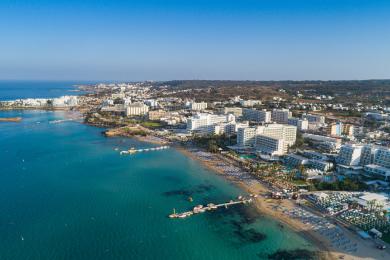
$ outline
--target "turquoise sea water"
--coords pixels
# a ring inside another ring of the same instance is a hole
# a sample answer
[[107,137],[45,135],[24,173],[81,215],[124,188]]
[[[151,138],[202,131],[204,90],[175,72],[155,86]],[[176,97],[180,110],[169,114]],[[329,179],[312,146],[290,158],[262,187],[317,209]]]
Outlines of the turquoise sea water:
[[[66,118],[65,112],[32,111],[0,111],[0,117],[22,117],[23,121],[19,123],[0,123],[0,259],[165,259],[266,259],[268,255],[280,250],[313,249],[311,245],[298,235],[268,218],[261,216],[249,206],[239,206],[194,216],[183,220],[175,220],[167,218],[174,207],[178,211],[187,210],[200,203],[223,202],[234,198],[243,192],[219,176],[203,168],[196,162],[173,149],[121,157],[113,148],[126,149],[130,147],[144,148],[152,145],[125,138],[105,138],[101,133],[103,129],[88,126],[75,122],[68,122],[50,125],[49,121]],[[35,82],[11,85],[0,82],[0,100],[33,97],[53,97],[66,94],[72,85],[68,82],[49,82],[45,85]],[[193,203],[188,202],[189,196],[193,197]]]
[[[167,215],[175,208],[179,211],[186,210],[199,203],[227,201],[242,193],[238,188],[173,149],[121,157],[113,148],[146,147],[151,145],[128,139],[103,137],[100,129],[73,122],[58,124],[49,124],[49,120],[62,119],[65,112],[23,111],[0,111],[0,117],[22,116],[22,123],[0,123],[0,259],[262,259],[280,249],[313,248],[299,236],[269,219],[255,213],[250,206],[240,206],[195,216],[182,220],[168,219]],[[193,204],[187,200],[188,196],[195,198]]]

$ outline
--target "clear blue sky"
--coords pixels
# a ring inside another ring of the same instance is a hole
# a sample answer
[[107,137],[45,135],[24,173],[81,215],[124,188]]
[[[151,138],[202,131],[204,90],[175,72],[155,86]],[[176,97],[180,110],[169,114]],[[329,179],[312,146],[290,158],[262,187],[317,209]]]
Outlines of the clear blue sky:
[[0,0],[0,79],[115,80],[217,79],[292,80],[309,79],[355,79],[390,78],[390,1],[362,0],[313,0],[309,1],[291,0],[235,0],[209,0],[153,1],[143,0],[127,1],[103,0],[99,1],[51,0],[22,1],[16,0]]

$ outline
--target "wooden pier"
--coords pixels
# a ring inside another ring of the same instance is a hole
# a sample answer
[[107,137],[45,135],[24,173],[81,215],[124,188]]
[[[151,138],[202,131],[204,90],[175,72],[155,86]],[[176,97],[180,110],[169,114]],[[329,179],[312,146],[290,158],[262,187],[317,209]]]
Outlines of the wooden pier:
[[169,218],[185,218],[191,216],[195,214],[203,213],[207,211],[210,211],[215,210],[221,207],[225,207],[226,208],[229,206],[240,204],[245,204],[250,203],[254,200],[252,199],[258,196],[250,194],[249,198],[245,198],[241,196],[238,197],[238,200],[235,201],[231,200],[230,201],[225,203],[217,204],[210,203],[205,206],[201,205],[195,206],[192,210],[180,213],[175,213],[175,208],[173,213],[169,215]]
[[154,151],[164,150],[169,148],[169,146],[158,146],[160,147],[155,147],[142,149],[138,149],[132,148],[128,150],[122,151],[121,150],[120,155],[127,155],[127,154],[131,155],[137,153],[145,152]]

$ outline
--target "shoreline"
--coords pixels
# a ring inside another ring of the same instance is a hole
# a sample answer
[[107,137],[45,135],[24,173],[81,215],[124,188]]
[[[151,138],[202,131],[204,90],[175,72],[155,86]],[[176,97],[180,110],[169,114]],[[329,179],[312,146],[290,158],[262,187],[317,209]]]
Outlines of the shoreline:
[[[223,177],[244,191],[249,193],[260,194],[255,200],[254,205],[259,213],[264,214],[280,223],[285,225],[309,242],[316,246],[320,259],[390,259],[388,252],[379,250],[373,245],[372,241],[363,240],[354,233],[339,225],[344,235],[353,242],[357,244],[358,252],[352,253],[334,247],[329,239],[323,235],[318,233],[308,225],[299,220],[284,214],[280,208],[283,208],[288,210],[301,209],[296,203],[290,200],[276,200],[267,198],[263,195],[271,190],[265,184],[240,168],[241,172],[241,176],[235,176],[225,172],[217,165],[221,163],[239,168],[232,161],[218,154],[212,154],[212,160],[203,158],[196,153],[202,153],[211,154],[200,149],[195,148],[196,151],[192,151],[191,148],[180,146],[174,146],[175,149],[190,158],[198,162],[204,167]],[[315,211],[314,214],[324,219],[328,220]],[[309,212],[314,213],[311,209]]]
[[[323,241],[315,237],[309,232],[299,228],[287,219],[276,215],[271,209],[267,209],[265,203],[267,203],[265,198],[262,196],[258,196],[260,197],[255,198],[253,204],[256,209],[258,213],[264,214],[269,217],[278,222],[287,226],[292,230],[297,233],[306,240],[310,242],[317,247],[319,253],[321,258],[330,259],[336,259],[336,256],[331,255],[329,248],[325,246]],[[258,194],[268,192],[269,190],[265,185],[261,183],[257,180],[256,181],[254,177],[250,176],[255,182],[252,187],[250,184],[246,184],[242,181],[236,179],[231,176],[226,175],[222,170],[214,166],[213,164],[201,159],[192,152],[183,146],[173,147],[186,156],[198,162],[203,166],[208,169],[223,177],[234,184],[245,192]]]
[[[346,252],[341,251],[334,248],[330,245],[326,238],[320,235],[313,230],[307,229],[303,223],[296,219],[291,218],[274,208],[282,205],[289,209],[297,208],[297,205],[291,201],[279,201],[265,198],[262,193],[269,192],[267,185],[263,183],[237,165],[231,160],[219,154],[211,154],[195,147],[192,148],[183,146],[179,144],[172,143],[172,147],[186,156],[198,162],[206,168],[223,177],[244,191],[249,193],[262,194],[254,200],[254,205],[259,213],[264,214],[280,223],[284,224],[306,240],[316,246],[316,250],[319,254],[320,259],[340,259],[341,255],[345,259],[390,259],[388,254],[384,256],[385,251],[380,251],[375,248],[371,248],[366,245],[361,246],[360,253],[365,256],[352,255]],[[149,134],[145,136],[134,135],[130,136],[116,135],[127,138],[134,138],[139,141],[157,144],[165,144],[170,143],[161,138]],[[228,174],[217,165],[221,162],[226,165],[232,166],[240,169],[241,175],[239,176]],[[200,157],[196,152],[206,153],[212,155],[214,160],[206,160]],[[357,240],[357,235],[352,233],[348,235],[353,235],[353,240]],[[361,240],[359,244],[363,244]],[[92,126],[91,124],[86,124]],[[157,138],[160,140],[155,140]]]

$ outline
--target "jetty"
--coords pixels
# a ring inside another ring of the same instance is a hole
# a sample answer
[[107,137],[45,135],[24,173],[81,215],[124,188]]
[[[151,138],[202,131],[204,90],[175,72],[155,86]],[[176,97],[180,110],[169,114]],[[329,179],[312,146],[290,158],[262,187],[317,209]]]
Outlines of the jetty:
[[247,204],[252,202],[254,197],[255,198],[258,196],[254,194],[251,194],[248,199],[242,196],[238,196],[237,200],[230,200],[229,202],[218,204],[210,203],[205,206],[203,205],[199,205],[195,206],[192,210],[180,213],[176,213],[175,209],[174,208],[173,213],[168,216],[170,218],[185,218],[191,216],[195,214],[203,213],[207,211],[212,211],[217,209],[221,207],[225,207],[226,208],[233,205],[242,204]]
[[146,152],[155,151],[164,150],[169,148],[169,146],[158,146],[160,147],[155,147],[142,149],[138,149],[132,148],[128,150],[122,151],[121,150],[120,155],[129,155],[137,153]]

